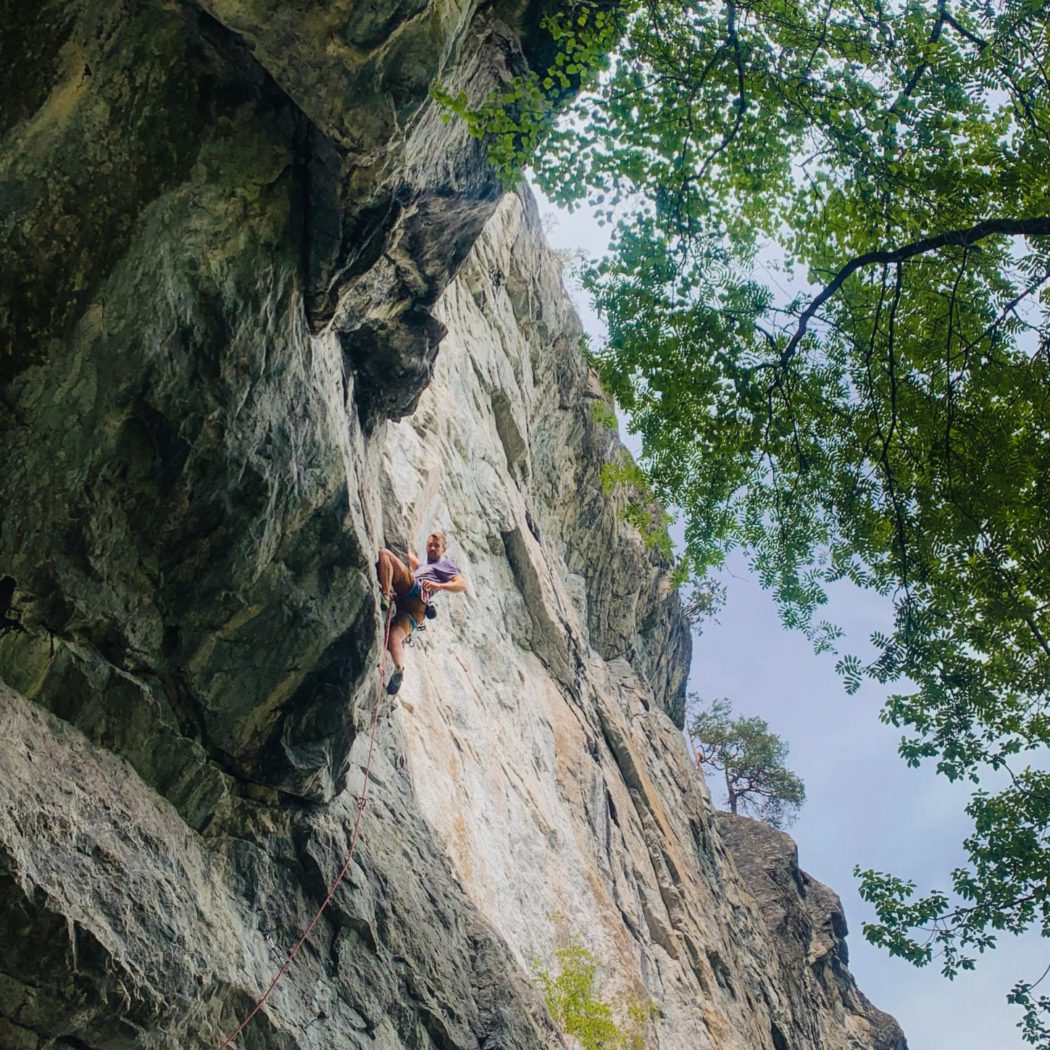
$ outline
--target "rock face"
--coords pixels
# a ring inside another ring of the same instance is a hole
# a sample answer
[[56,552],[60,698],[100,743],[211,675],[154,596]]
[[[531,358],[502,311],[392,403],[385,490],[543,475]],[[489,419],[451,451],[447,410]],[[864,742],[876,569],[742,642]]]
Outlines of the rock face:
[[413,644],[399,705],[383,700],[361,840],[346,880],[264,1009],[238,1039],[239,1047],[505,1049],[563,1046],[544,1008],[533,971],[574,936],[601,958],[606,991],[654,1002],[650,1048],[897,1050],[904,1038],[852,985],[830,894],[798,873],[790,847],[754,849],[751,833],[717,822],[678,733],[690,643],[664,563],[619,513],[631,494],[602,489],[602,467],[621,456],[603,397],[579,355],[580,331],[527,197],[502,194],[476,147],[427,100],[434,78],[481,93],[544,49],[539,7],[449,0],[42,3],[5,26],[0,153],[3,296],[0,303],[0,943],[0,1048],[215,1048],[251,1009],[325,896],[348,851],[369,743],[382,637],[372,563],[378,546],[417,546],[431,527],[445,528],[470,590],[441,599],[439,616]]
[[874,1007],[857,987],[848,969],[847,924],[840,900],[835,893],[799,868],[796,846],[789,836],[760,822],[726,812],[718,812],[716,824],[759,909],[776,946],[775,960],[784,975],[776,985],[794,1001],[786,1011],[801,1019],[810,1013],[809,1045],[822,1046],[819,1033],[826,1016],[837,1017],[854,1042],[846,1045],[869,1046],[878,1050],[907,1050],[905,1041],[896,1020]]

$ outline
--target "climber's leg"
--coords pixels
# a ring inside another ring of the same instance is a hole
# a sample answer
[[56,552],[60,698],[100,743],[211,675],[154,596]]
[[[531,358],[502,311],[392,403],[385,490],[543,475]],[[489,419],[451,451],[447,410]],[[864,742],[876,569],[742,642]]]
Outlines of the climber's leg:
[[400,687],[403,678],[404,666],[404,654],[403,645],[404,641],[412,632],[414,625],[413,617],[403,612],[398,614],[391,625],[388,642],[388,647],[394,666],[390,680],[387,686],[387,692],[392,695],[396,693]]
[[396,597],[404,594],[411,589],[414,583],[413,575],[406,565],[391,551],[385,548],[380,550],[376,565],[378,578],[383,596]]

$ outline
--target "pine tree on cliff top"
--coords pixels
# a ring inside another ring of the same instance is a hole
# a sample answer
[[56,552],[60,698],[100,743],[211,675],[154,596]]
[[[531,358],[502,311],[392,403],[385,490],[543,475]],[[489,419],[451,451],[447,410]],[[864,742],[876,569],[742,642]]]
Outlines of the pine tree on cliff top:
[[706,706],[695,700],[686,717],[686,730],[698,764],[707,770],[721,774],[726,789],[726,802],[731,812],[750,815],[780,830],[791,825],[805,800],[805,790],[802,780],[785,766],[789,746],[759,717],[732,717],[732,704],[723,697]]

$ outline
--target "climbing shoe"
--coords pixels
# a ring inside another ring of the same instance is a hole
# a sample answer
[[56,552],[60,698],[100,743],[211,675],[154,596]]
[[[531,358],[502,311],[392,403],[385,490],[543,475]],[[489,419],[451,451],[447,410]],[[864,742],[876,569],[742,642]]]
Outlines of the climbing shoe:
[[389,611],[393,599],[391,594],[381,593],[380,602],[380,609],[385,613]]
[[396,695],[401,686],[404,674],[404,667],[397,667],[393,672],[387,685],[387,694],[392,695]]

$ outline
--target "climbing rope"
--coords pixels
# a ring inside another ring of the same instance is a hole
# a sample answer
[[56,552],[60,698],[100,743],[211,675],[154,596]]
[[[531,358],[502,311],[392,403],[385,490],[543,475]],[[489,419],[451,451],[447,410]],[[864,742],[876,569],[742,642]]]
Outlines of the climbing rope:
[[357,800],[357,809],[348,854],[326,897],[262,996],[248,1015],[224,1040],[218,1050],[226,1050],[261,1010],[307,940],[347,874],[354,857],[360,833],[370,775],[370,770],[375,747],[385,674],[385,662],[395,605],[391,600],[387,615],[382,652],[378,666],[379,678],[372,719],[369,748],[365,765],[363,784]]

